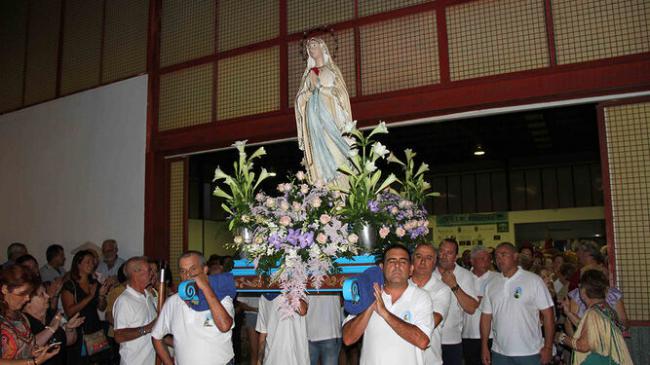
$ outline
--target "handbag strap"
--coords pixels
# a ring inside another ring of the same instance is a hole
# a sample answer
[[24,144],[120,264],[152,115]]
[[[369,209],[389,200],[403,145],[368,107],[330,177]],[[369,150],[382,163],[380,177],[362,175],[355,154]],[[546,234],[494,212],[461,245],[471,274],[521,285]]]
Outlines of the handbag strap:
[[[73,287],[73,291],[74,303],[77,304],[78,304],[77,295],[77,285],[74,279],[70,279],[70,283],[71,282]],[[77,328],[80,328],[82,337],[82,341],[83,341],[83,337],[85,333],[84,330],[84,324],[82,324]],[[80,309],[79,314],[81,311]]]

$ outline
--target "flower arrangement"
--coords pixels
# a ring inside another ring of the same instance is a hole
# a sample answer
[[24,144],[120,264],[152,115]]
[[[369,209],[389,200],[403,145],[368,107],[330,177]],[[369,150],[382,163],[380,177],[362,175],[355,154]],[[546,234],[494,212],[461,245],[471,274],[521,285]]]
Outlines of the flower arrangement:
[[[349,233],[347,224],[342,222],[341,214],[345,203],[341,194],[317,183],[312,185],[306,181],[304,172],[299,172],[291,182],[279,184],[276,188],[281,195],[273,197],[263,193],[257,193],[251,213],[256,228],[253,234],[253,243],[245,244],[241,236],[235,236],[235,243],[248,258],[252,260],[258,272],[271,276],[272,282],[278,282],[283,294],[282,310],[284,315],[291,315],[300,305],[300,299],[305,298],[305,290],[309,284],[318,289],[327,275],[335,271],[334,260],[339,257],[351,257],[359,252],[356,245],[358,238],[355,234]],[[271,271],[277,267],[277,271]]]
[[[340,166],[339,171],[346,176],[347,183],[338,182],[327,186],[320,182],[309,183],[305,173],[301,171],[277,187],[278,194],[273,196],[256,191],[262,181],[276,175],[263,169],[257,176],[253,170],[253,160],[267,154],[262,146],[249,157],[245,151],[245,141],[233,144],[239,152],[239,160],[234,163],[234,173],[231,177],[218,168],[215,172],[215,182],[223,181],[229,192],[218,185],[213,194],[226,200],[222,206],[231,216],[230,229],[244,227],[253,228],[252,241],[245,241],[239,233],[234,236],[234,245],[243,255],[251,260],[259,274],[270,276],[272,282],[277,282],[282,292],[282,311],[285,316],[293,315],[305,296],[307,287],[320,288],[326,276],[336,271],[335,260],[342,257],[349,258],[359,253],[357,230],[363,225],[370,224],[376,226],[380,238],[378,251],[386,244],[399,242],[411,247],[425,239],[429,231],[427,213],[423,206],[425,199],[436,194],[429,192],[430,186],[423,178],[429,167],[423,163],[416,170],[415,153],[409,149],[405,150],[405,163],[372,137],[388,133],[385,123],[381,122],[366,137],[353,123],[346,127],[346,138],[351,147],[348,165]],[[400,165],[404,176],[401,181],[392,173],[385,175],[377,165],[383,161]],[[399,191],[393,188],[399,183]]]
[[345,221],[352,225],[371,224],[381,224],[387,217],[383,216],[376,201],[377,196],[394,183],[399,181],[393,173],[384,178],[382,170],[378,168],[377,163],[385,158],[391,152],[379,142],[374,140],[373,136],[388,133],[385,123],[381,121],[366,137],[359,129],[351,128],[347,134],[348,141],[351,147],[349,160],[350,164],[339,167],[339,171],[347,176],[349,186],[339,188],[346,198],[343,213]]
[[221,186],[217,185],[213,193],[214,196],[222,198],[227,201],[220,206],[230,215],[229,229],[244,227],[250,227],[252,222],[250,213],[256,190],[264,179],[275,176],[275,173],[269,172],[263,167],[257,178],[253,170],[254,160],[267,154],[264,147],[260,147],[249,157],[245,151],[245,146],[247,141],[237,141],[232,145],[237,149],[239,156],[238,161],[234,162],[234,172],[232,176],[228,175],[222,171],[220,167],[217,167],[213,181],[219,183],[222,179],[229,192],[225,191]]
[[408,200],[393,192],[383,192],[378,199],[378,203],[383,211],[392,218],[385,222],[378,231],[383,244],[395,243],[400,242],[412,250],[417,243],[423,242],[429,232],[428,225],[429,224],[427,211],[420,205]]
[[387,161],[401,166],[404,174],[402,181],[400,181],[401,187],[398,194],[404,199],[410,201],[419,206],[423,206],[425,202],[426,198],[440,196],[439,192],[429,192],[431,185],[424,180],[424,174],[429,171],[429,166],[425,163],[420,164],[416,172],[414,158],[417,154],[410,149],[405,149],[404,151],[406,159],[404,163],[392,153],[388,156]]

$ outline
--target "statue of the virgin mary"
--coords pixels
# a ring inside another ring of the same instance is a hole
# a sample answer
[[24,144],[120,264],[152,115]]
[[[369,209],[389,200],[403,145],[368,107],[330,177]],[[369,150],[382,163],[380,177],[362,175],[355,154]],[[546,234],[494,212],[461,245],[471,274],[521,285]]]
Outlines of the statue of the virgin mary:
[[297,125],[299,148],[304,151],[304,164],[308,173],[309,180],[313,183],[317,182],[345,184],[345,176],[337,171],[338,167],[347,163],[350,147],[343,137],[343,131],[352,127],[352,121],[349,97],[344,80],[340,71],[333,61],[326,45],[322,39],[312,38],[306,42],[306,50],[308,55],[307,66],[303,74],[300,89],[295,100],[295,112]]

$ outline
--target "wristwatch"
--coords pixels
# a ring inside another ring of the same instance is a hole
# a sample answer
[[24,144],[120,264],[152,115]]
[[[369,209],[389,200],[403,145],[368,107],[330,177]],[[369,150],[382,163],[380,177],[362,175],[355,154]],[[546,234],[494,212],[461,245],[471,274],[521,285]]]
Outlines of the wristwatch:
[[451,291],[454,292],[458,291],[460,288],[460,287],[457,283],[455,286],[451,288]]

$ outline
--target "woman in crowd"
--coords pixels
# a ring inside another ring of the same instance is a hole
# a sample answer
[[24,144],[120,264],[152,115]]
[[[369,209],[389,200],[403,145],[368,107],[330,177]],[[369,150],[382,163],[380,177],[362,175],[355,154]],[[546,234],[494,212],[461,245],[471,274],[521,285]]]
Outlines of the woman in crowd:
[[64,283],[61,297],[65,314],[70,318],[78,314],[85,318],[83,325],[77,328],[77,341],[68,347],[67,356],[68,364],[88,364],[93,363],[106,364],[110,363],[112,357],[110,348],[105,348],[101,351],[89,356],[84,339],[84,335],[107,343],[97,311],[104,311],[107,304],[106,297],[109,286],[99,284],[93,276],[95,269],[95,258],[89,250],[81,250],[75,254],[71,266],[70,279]]
[[35,279],[31,272],[20,265],[10,265],[3,268],[0,272],[0,314],[1,356],[0,365],[13,364],[32,365],[41,364],[59,352],[60,347],[55,345],[44,348],[37,348],[36,341],[28,320],[21,310],[30,299],[30,295],[33,291]]
[[[63,281],[62,279],[57,279],[52,282],[46,283],[45,287],[47,294],[50,299],[49,305],[51,310],[57,310],[59,296]],[[27,254],[22,256],[16,260],[16,264],[22,265],[24,267],[29,270],[38,281],[41,282],[41,278],[40,274],[39,265],[36,259],[31,255]]]
[[[83,322],[83,318],[78,314],[71,318],[66,324],[62,324],[62,314],[49,310],[49,297],[43,285],[39,285],[35,291],[31,299],[25,306],[23,311],[29,321],[32,332],[35,336],[36,344],[40,346],[45,346],[48,342],[52,343],[61,342],[61,348],[65,348],[67,344],[72,344],[76,342],[76,328]],[[61,351],[56,355],[43,364],[51,365],[60,364],[66,364],[65,351]]]
[[606,300],[608,288],[608,281],[606,275],[600,270],[587,270],[581,277],[579,289],[581,297],[587,308],[573,337],[561,336],[560,341],[574,350],[572,365],[581,365],[614,364],[616,365],[633,364],[622,334],[623,325],[614,309],[609,306]]
[[[563,303],[564,313],[574,326],[577,326],[580,320],[584,315],[588,308],[587,304],[585,302],[578,287],[568,293],[564,302]],[[606,291],[606,295],[605,299],[608,305],[616,311],[619,319],[624,327],[627,328],[628,322],[625,308],[623,300],[623,293],[618,288],[610,287]],[[592,271],[600,271],[606,278],[607,276],[604,268],[596,268],[583,272]]]

